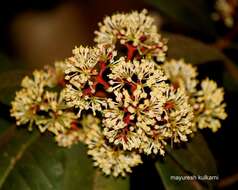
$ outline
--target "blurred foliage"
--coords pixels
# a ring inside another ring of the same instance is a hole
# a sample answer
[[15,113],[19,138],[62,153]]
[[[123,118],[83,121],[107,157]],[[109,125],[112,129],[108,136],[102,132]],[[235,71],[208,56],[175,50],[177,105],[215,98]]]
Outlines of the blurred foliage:
[[178,181],[171,179],[171,176],[194,176],[199,177],[197,176],[205,177],[202,175],[213,176],[217,176],[217,171],[215,161],[202,135],[198,132],[193,139],[183,147],[179,147],[175,148],[167,147],[167,151],[168,153],[163,160],[159,160],[155,163],[159,173],[162,178],[164,185],[167,190],[171,190],[184,189],[189,190],[212,189],[216,181],[186,180]]
[[215,29],[214,23],[211,19],[211,10],[209,10],[207,1],[205,0],[195,0],[191,1],[187,0],[181,0],[177,2],[173,0],[146,0],[148,1],[169,18],[176,22],[182,26],[201,35],[206,35],[213,38],[217,36],[216,27]]
[[75,190],[81,187],[86,190],[114,190],[129,189],[129,179],[122,179],[108,178],[104,176],[100,172],[93,168],[92,161],[87,157],[85,145],[80,144],[76,145],[70,149],[60,148],[55,144],[49,136],[41,136],[38,132],[30,133],[27,132],[23,129],[18,129],[13,125],[7,129],[4,133],[1,134],[0,176],[0,187],[4,190],[16,190],[14,189],[25,190],[31,189],[38,190],[48,190],[52,189],[57,190]]

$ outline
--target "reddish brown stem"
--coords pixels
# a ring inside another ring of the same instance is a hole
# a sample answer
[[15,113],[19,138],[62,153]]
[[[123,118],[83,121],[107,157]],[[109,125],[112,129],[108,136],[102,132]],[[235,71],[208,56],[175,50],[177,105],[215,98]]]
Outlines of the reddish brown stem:
[[130,44],[126,44],[127,50],[128,50],[127,54],[127,58],[128,62],[130,59],[131,61],[137,48],[134,46]]

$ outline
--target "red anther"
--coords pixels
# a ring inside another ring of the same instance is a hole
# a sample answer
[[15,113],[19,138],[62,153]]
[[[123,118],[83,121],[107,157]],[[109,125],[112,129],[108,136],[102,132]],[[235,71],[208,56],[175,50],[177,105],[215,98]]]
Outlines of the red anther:
[[174,102],[170,101],[168,101],[164,104],[164,108],[167,110],[173,109],[175,106]]
[[111,51],[108,55],[108,59],[112,59],[112,55],[113,55]]
[[138,48],[130,44],[126,44],[127,50],[128,50],[127,55],[127,60],[132,60],[134,54],[137,49]]
[[116,139],[122,139],[126,144],[128,141],[127,134],[129,130],[128,127],[124,127],[126,128],[123,128],[121,133],[116,136]]
[[84,96],[88,95],[92,95],[92,89],[89,87],[83,90],[83,94]]
[[146,50],[146,48],[145,47],[141,47],[140,50],[143,54]]
[[127,137],[125,133],[124,135],[124,131],[122,134],[118,134],[115,138],[115,139],[119,139],[124,141],[126,144],[128,142],[128,138]]
[[30,107],[30,111],[34,113],[38,112],[40,108],[39,105],[33,105]]
[[128,112],[128,109],[124,107],[123,110],[125,113]]
[[77,120],[74,120],[70,123],[71,129],[75,130],[79,130],[78,125],[78,124]]
[[138,54],[139,55],[136,55],[135,59],[138,61],[140,61],[142,57],[142,56]]
[[145,35],[143,35],[138,39],[142,42],[143,42],[148,39],[147,38]]

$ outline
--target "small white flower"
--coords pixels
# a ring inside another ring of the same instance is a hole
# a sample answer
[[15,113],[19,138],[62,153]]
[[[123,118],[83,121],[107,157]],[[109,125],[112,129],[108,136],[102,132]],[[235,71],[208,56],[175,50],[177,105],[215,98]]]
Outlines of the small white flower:
[[194,68],[191,64],[185,63],[183,59],[177,60],[173,59],[169,61],[166,61],[162,66],[169,79],[174,87],[175,88],[179,88],[185,90],[187,94],[190,94],[195,92],[196,90],[196,86],[198,82],[196,79],[197,73],[196,68]]
[[94,161],[94,166],[97,166],[102,169],[103,172],[107,175],[113,175],[114,177],[118,177],[119,175],[124,176],[128,173],[132,173],[132,167],[136,166],[142,162],[140,155],[134,152],[130,152],[122,150],[121,151],[118,147],[112,146],[105,142],[104,136],[103,135],[99,126],[94,125],[93,127],[91,126],[87,132],[87,136],[85,141],[89,148],[88,153],[92,158]]
[[214,132],[216,132],[221,126],[220,120],[224,120],[227,116],[225,109],[226,104],[224,102],[223,104],[224,98],[224,92],[223,88],[218,88],[216,83],[214,81],[207,79],[206,79],[202,81],[201,86],[201,90],[197,92],[191,100],[191,102],[194,107],[195,116],[195,121],[197,125],[197,127],[201,129],[205,128],[209,128]]
[[110,45],[114,47],[117,42],[119,42],[123,45],[128,48],[128,51],[133,50],[137,50],[140,56],[145,56],[149,58],[154,56],[159,61],[165,61],[165,54],[167,50],[166,41],[162,38],[160,34],[158,34],[157,28],[152,17],[148,15],[146,10],[139,12],[135,11],[127,14],[115,14],[110,17],[106,17],[103,22],[104,23],[99,23],[99,31],[95,31],[96,36],[95,41],[99,44],[105,44]]

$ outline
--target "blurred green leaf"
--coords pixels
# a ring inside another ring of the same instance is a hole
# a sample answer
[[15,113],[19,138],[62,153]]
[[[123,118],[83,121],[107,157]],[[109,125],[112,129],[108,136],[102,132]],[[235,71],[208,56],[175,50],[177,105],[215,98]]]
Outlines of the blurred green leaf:
[[184,61],[190,62],[193,64],[204,64],[213,61],[223,60],[224,61],[226,59],[224,55],[220,51],[213,47],[207,45],[197,40],[180,35],[169,33],[164,33],[164,35],[168,40],[168,58],[171,59],[180,59],[182,58],[186,60]]
[[[156,167],[160,175],[165,186],[167,190],[190,189],[213,189],[216,181],[208,180],[197,180],[200,176],[202,177],[206,175],[209,176],[217,176],[217,171],[215,161],[202,135],[198,132],[189,142],[185,144],[185,147],[173,148],[167,147],[167,154],[163,160],[158,160],[156,163]],[[180,181],[171,179],[171,176],[196,176],[196,180],[184,180]]]
[[0,118],[0,136],[1,134],[1,133],[5,131],[11,124],[11,123],[3,118]]
[[216,62],[221,61],[223,61],[222,62],[224,66],[224,77],[226,74],[226,77],[224,81],[224,86],[230,88],[230,82],[228,81],[232,81],[234,89],[238,87],[238,67],[229,59],[221,52],[217,49],[211,46],[205,44],[197,40],[180,35],[168,33],[164,33],[164,36],[169,39],[168,45],[169,49],[168,50],[168,59],[183,59],[187,62],[189,62],[196,65],[210,63],[208,62],[213,62],[213,67],[216,67]]
[[13,170],[18,160],[21,158],[25,151],[31,144],[35,139],[37,136],[36,134],[32,135],[28,133],[25,133],[16,129],[15,125],[11,125],[13,126],[10,126],[1,134],[0,139],[0,148],[1,152],[0,157],[0,187],[2,186],[10,172]]
[[165,157],[163,161],[157,161],[156,163],[156,167],[161,178],[164,186],[166,190],[200,190],[204,188],[196,181],[184,180],[178,181],[180,180],[171,179],[171,176],[185,176],[189,175],[189,174],[183,171],[172,158],[167,155]]
[[30,67],[17,60],[15,60],[11,58],[4,54],[0,53],[0,74],[5,73],[3,72],[7,72],[11,70],[22,69],[30,69]]
[[186,171],[189,171],[195,175],[203,174],[212,175],[216,175],[217,171],[215,161],[211,153],[205,140],[201,134],[200,132],[197,132],[190,142],[185,144],[183,148],[174,148],[174,149],[168,146],[167,147],[166,149],[170,155],[171,155],[177,160],[179,164],[183,166]]
[[162,12],[171,19],[181,25],[199,33],[200,34],[202,34],[210,36],[216,36],[216,32],[213,21],[211,19],[211,13],[208,8],[207,1],[203,0],[195,0],[191,1],[187,0],[181,0],[177,1],[171,0],[146,0],[148,1],[155,6]]
[[24,76],[28,74],[29,72],[25,70],[9,70],[11,71],[1,73],[0,76],[0,103],[2,103],[6,105],[10,105],[10,102],[14,99],[15,93],[20,88],[20,84]]
[[30,189],[39,190],[51,190],[49,189],[58,190],[74,190],[83,188],[85,190],[112,190],[129,189],[129,178],[124,179],[120,178],[116,179],[111,177],[110,178],[105,176],[94,168],[91,159],[87,156],[86,147],[82,144],[75,145],[70,149],[64,148],[60,148],[51,140],[53,139],[46,136],[42,136],[38,133],[29,133],[21,129],[17,129],[13,125],[0,136],[0,188],[3,190],[26,190]]
[[8,57],[0,53],[0,66],[1,64],[0,68],[0,72],[4,72],[9,70],[14,69],[14,65],[8,58]]

